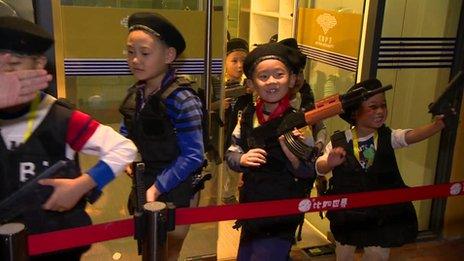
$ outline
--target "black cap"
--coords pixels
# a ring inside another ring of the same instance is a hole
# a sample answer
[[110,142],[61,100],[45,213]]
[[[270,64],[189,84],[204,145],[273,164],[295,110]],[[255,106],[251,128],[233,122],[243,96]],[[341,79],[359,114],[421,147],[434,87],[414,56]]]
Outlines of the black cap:
[[128,19],[128,24],[129,32],[136,30],[143,30],[158,37],[164,41],[168,46],[175,48],[178,56],[185,50],[186,46],[185,40],[179,30],[168,20],[164,17],[156,13],[142,12],[131,14],[131,16]]
[[234,51],[242,51],[248,53],[249,51],[248,43],[246,40],[239,38],[233,38],[227,42],[227,54],[228,54]]
[[305,68],[306,62],[306,57],[300,50],[298,46],[298,44],[295,38],[287,38],[277,42],[279,43],[287,46],[293,49],[298,51],[298,59],[299,60],[295,61],[298,65],[301,71],[302,70]]
[[[345,93],[348,94],[359,88],[363,88],[367,90],[368,91],[374,90],[379,88],[382,87],[382,83],[377,79],[368,79],[355,84]],[[345,112],[339,115],[341,118],[350,124],[354,126],[356,123],[353,113],[354,113],[358,110],[361,105],[363,101],[361,99],[359,102],[354,104],[347,109],[346,108]]]
[[250,79],[252,78],[253,71],[259,63],[265,60],[270,59],[275,59],[279,60],[284,63],[289,70],[290,71],[296,74],[299,73],[299,68],[295,62],[298,58],[298,53],[293,49],[281,44],[277,43],[267,43],[257,47],[249,53],[245,59],[243,66],[245,75]]
[[18,17],[6,16],[2,16],[0,19],[0,51],[9,51],[23,55],[42,55],[50,48],[53,43],[53,38],[45,29],[27,20]]

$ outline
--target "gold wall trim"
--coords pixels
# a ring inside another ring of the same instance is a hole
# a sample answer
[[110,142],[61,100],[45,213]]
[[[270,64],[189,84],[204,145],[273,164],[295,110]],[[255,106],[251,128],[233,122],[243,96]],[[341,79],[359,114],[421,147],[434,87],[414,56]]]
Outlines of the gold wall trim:
[[64,60],[64,52],[63,33],[61,11],[61,0],[52,0],[52,8],[54,40],[55,56],[56,75],[57,91],[57,97],[66,97],[65,75]]

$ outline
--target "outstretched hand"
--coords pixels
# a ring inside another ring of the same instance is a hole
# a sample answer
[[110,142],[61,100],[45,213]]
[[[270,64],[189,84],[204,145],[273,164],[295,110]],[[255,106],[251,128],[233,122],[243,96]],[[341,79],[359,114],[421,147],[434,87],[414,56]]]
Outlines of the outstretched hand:
[[39,184],[44,185],[51,186],[54,188],[53,192],[46,202],[44,203],[42,207],[47,210],[57,211],[62,212],[69,210],[74,207],[79,200],[89,191],[97,185],[90,176],[86,174],[84,174],[74,179],[63,179],[59,178],[55,179],[43,179],[38,181]]

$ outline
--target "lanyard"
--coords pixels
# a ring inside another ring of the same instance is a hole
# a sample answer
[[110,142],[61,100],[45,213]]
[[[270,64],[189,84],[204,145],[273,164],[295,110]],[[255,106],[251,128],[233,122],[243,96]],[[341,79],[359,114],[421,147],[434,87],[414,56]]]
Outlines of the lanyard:
[[24,134],[24,137],[23,142],[25,142],[31,135],[33,131],[34,122],[36,117],[38,107],[40,103],[41,99],[40,95],[38,94],[31,104],[30,111],[28,114],[27,119],[27,128]]
[[[359,144],[359,140],[356,127],[353,130],[352,128],[353,140],[353,148],[354,154],[359,163],[360,161],[360,153]],[[376,130],[374,133],[374,147],[377,148],[377,145],[378,135]]]

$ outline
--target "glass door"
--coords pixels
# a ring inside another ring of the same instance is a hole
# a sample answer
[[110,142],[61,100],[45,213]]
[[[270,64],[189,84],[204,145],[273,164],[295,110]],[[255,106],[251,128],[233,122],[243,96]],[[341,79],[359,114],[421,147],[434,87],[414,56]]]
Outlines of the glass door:
[[[59,97],[65,97],[75,104],[79,109],[91,115],[99,121],[118,130],[122,117],[118,110],[127,90],[135,81],[130,72],[126,60],[127,19],[130,14],[141,11],[160,13],[172,22],[181,32],[186,40],[187,48],[172,66],[177,69],[177,73],[187,77],[194,82],[193,88],[197,90],[204,89],[206,16],[205,7],[207,1],[191,0],[165,0],[161,1],[133,0],[104,1],[84,0],[53,1],[53,16],[58,84],[57,93]],[[127,200],[131,186],[131,179],[122,172],[119,177],[104,188],[103,195],[96,203],[87,209],[94,223],[102,223],[124,218],[130,218],[127,208]],[[216,224],[202,224],[191,227],[180,255],[181,260],[194,256],[215,255],[217,232]],[[136,242],[132,237],[95,244],[85,255],[82,260],[138,260]],[[223,22],[222,1],[215,1],[212,16],[212,74],[221,75],[222,71],[223,43]],[[213,181],[207,182],[207,196],[199,203],[203,205],[214,203],[216,190]],[[81,165],[84,170],[96,160],[90,157],[81,157]],[[206,236],[209,240],[195,240],[199,236]]]
[[[305,70],[305,78],[310,84],[316,100],[338,93],[343,93],[356,82],[360,57],[360,44],[362,31],[365,0],[345,1],[341,0],[299,1],[299,7],[297,26],[297,38],[300,49],[308,58]],[[313,213],[306,214],[306,222],[327,240],[331,239],[329,224],[327,218],[323,218],[323,213]],[[327,128],[327,142],[334,131],[347,129],[349,125],[338,117],[323,120]],[[311,196],[317,196],[316,188],[312,188]]]

